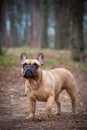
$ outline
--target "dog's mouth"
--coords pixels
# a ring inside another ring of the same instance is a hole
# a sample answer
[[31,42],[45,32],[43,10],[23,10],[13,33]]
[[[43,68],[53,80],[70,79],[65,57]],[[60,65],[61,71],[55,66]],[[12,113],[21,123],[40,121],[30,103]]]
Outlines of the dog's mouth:
[[23,77],[26,78],[33,78],[38,77],[38,74],[36,70],[32,65],[29,65],[25,67],[23,71]]

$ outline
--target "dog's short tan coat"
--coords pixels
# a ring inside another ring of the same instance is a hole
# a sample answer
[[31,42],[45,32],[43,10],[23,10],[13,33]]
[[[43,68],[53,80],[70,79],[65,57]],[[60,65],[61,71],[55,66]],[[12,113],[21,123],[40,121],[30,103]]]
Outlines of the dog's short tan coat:
[[71,72],[66,69],[62,68],[58,68],[50,70],[46,71],[48,70],[44,70],[41,68],[41,64],[40,61],[32,59],[33,60],[28,59],[24,61],[24,63],[29,64],[33,64],[35,62],[37,63],[39,67],[37,71],[38,73],[38,77],[36,78],[30,79],[32,78],[26,79],[25,86],[25,91],[28,97],[30,105],[30,113],[28,117],[26,117],[30,119],[32,118],[36,115],[35,114],[36,101],[46,101],[47,103],[46,112],[47,116],[51,116],[52,114],[52,109],[51,111],[53,103],[55,101],[57,105],[57,112],[58,114],[61,113],[61,105],[59,99],[59,95],[62,91],[63,90],[65,89],[69,95],[71,99],[72,105],[72,112],[75,113],[76,97],[76,83],[74,78]]

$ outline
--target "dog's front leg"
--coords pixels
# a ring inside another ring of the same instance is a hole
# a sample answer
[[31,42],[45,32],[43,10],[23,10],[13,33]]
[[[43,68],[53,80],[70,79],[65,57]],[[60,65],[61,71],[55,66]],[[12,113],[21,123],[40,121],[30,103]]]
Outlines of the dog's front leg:
[[50,96],[47,101],[47,104],[46,113],[48,117],[51,116],[52,116],[52,105],[54,101],[54,96]]
[[33,119],[35,115],[36,102],[37,101],[33,99],[29,99],[30,112],[29,117],[28,115],[27,119]]

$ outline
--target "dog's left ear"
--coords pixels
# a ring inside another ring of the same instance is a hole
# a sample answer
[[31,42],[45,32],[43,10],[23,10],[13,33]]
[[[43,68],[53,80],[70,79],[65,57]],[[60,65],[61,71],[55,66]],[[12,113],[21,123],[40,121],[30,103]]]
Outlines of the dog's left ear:
[[22,52],[20,56],[21,64],[23,64],[23,63],[27,58],[27,54],[23,52],[23,54]]
[[43,53],[39,53],[37,57],[37,61],[38,59],[42,66],[43,64],[44,54]]

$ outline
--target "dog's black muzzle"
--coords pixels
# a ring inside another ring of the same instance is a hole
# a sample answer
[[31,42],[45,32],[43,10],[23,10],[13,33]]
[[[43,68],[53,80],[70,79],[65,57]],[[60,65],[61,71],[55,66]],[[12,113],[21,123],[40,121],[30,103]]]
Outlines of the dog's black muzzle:
[[26,78],[34,78],[38,76],[38,74],[35,68],[31,65],[26,65],[24,68],[23,73],[23,77]]

